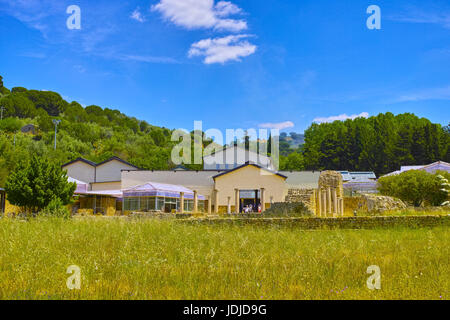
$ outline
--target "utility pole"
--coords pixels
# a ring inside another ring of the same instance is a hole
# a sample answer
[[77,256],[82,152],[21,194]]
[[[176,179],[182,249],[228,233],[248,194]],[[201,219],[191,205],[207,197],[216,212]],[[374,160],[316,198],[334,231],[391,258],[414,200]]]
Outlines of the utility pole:
[[53,122],[55,126],[55,133],[54,146],[54,150],[56,150],[56,146],[57,132],[57,127],[61,121],[62,120],[59,120],[53,119]]

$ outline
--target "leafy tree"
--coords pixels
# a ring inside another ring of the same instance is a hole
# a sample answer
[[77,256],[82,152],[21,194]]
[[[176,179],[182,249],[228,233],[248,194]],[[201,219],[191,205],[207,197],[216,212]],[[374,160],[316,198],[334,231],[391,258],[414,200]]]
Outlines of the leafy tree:
[[23,122],[20,120],[16,118],[7,118],[0,121],[0,131],[3,131],[9,133],[15,133],[19,131],[22,127],[23,126]]
[[378,189],[381,194],[396,197],[417,207],[423,205],[430,205],[439,206],[446,200],[447,194],[442,191],[441,181],[439,175],[450,177],[450,175],[446,172],[441,172],[436,174],[432,174],[422,170],[410,170],[397,175],[382,177],[378,180],[379,185]]
[[12,204],[26,209],[26,213],[36,213],[47,207],[53,199],[59,199],[65,205],[69,204],[76,188],[76,183],[68,183],[66,172],[62,170],[59,165],[52,163],[45,159],[33,156],[30,161],[22,161],[15,170],[10,173],[5,185],[5,189],[8,195],[8,199]]
[[304,158],[302,154],[300,153],[295,152],[290,154],[286,157],[282,156],[280,158],[280,170],[287,171],[300,171],[304,170]]
[[10,90],[5,87],[4,86],[3,82],[3,78],[4,77],[0,76],[0,97],[4,95],[6,95],[10,93]]
[[3,97],[0,101],[0,106],[4,107],[4,114],[3,112],[4,117],[17,117],[21,118],[34,117],[36,114],[36,110],[33,103],[29,100],[21,93],[13,93]]
[[305,144],[303,148],[306,168],[314,170],[336,169],[341,170],[373,171],[378,175],[387,173],[396,170],[402,165],[425,164],[440,160],[450,161],[450,134],[438,124],[434,124],[423,118],[419,118],[413,114],[407,113],[395,116],[390,112],[372,117],[328,123],[319,124],[313,123],[305,132]]
[[41,108],[45,110],[50,116],[57,116],[65,111],[69,103],[63,99],[58,93],[47,91],[30,90],[23,93],[30,101],[34,103],[36,109]]
[[26,88],[22,87],[15,87],[11,89],[11,92],[14,93],[23,93],[29,91]]

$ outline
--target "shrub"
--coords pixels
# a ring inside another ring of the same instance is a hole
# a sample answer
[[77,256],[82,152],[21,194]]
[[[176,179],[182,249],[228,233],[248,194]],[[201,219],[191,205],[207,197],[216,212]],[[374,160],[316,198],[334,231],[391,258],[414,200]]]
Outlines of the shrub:
[[378,180],[378,189],[381,194],[398,198],[408,203],[417,207],[424,205],[440,206],[447,198],[447,193],[442,190],[442,183],[439,174],[449,178],[450,174],[446,172],[438,172],[434,174],[419,170],[410,170],[397,175],[382,177]]
[[309,216],[313,216],[313,214],[303,202],[299,202],[291,203],[285,202],[283,203],[276,203],[272,204],[270,208],[266,210],[263,214],[263,216],[268,217],[292,217]]
[[42,210],[40,214],[44,216],[48,216],[64,218],[66,219],[71,217],[71,214],[69,210],[64,204],[62,200],[58,198],[53,198],[55,199],[51,200],[47,207]]
[[25,208],[28,213],[36,213],[49,206],[50,202],[56,198],[60,200],[65,205],[69,204],[77,184],[68,182],[66,172],[62,170],[60,166],[51,163],[47,160],[33,156],[31,161],[24,161],[20,162],[16,169],[9,175],[5,185],[5,189],[10,203],[17,206]]

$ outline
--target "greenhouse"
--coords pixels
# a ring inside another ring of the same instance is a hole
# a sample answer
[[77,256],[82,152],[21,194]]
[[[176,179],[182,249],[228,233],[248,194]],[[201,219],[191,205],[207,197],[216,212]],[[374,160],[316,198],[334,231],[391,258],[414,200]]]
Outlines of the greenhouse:
[[[168,213],[183,212],[191,212],[195,211],[195,201],[197,201],[197,212],[203,212],[205,207],[205,197],[196,193],[196,192],[182,186],[158,183],[148,182],[146,184],[134,187],[123,191],[123,211],[126,212],[135,211],[142,212],[159,211]],[[183,206],[181,206],[181,201],[183,201]]]

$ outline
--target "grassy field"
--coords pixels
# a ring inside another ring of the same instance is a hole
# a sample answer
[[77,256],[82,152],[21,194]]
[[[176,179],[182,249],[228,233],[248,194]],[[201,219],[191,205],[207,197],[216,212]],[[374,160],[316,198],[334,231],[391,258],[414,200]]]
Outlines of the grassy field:
[[[175,221],[106,219],[91,219],[83,218],[65,221],[56,219],[35,219],[27,222],[7,219],[0,219],[0,299],[446,299],[450,299],[450,228],[416,229],[305,231],[290,228],[187,225]],[[66,270],[71,264],[81,267],[82,281],[80,290],[69,290],[66,286]],[[365,272],[369,265],[378,265],[381,269],[381,290],[368,290],[366,283],[369,274]]]

